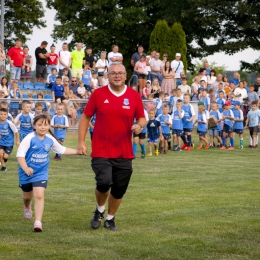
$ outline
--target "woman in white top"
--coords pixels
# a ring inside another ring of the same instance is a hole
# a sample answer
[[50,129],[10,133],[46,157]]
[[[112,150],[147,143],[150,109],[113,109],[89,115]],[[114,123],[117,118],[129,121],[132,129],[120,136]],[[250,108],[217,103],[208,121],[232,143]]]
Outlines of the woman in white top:
[[145,88],[146,82],[146,77],[148,73],[147,74],[146,67],[146,56],[147,55],[143,54],[140,56],[140,60],[136,62],[134,69],[135,73],[136,71],[138,75],[138,77],[139,90],[140,96],[142,96],[143,90]]
[[102,51],[100,57],[100,58],[97,62],[95,68],[99,69],[98,70],[98,82],[100,85],[104,85],[102,84],[102,80],[104,73],[105,71],[106,73],[108,66],[108,61],[106,59],[106,52]]
[[10,93],[10,91],[8,85],[8,81],[6,77],[2,77],[1,81],[0,90],[2,90],[4,92],[5,96],[5,98],[9,97]]
[[208,86],[209,88],[213,82],[214,83],[216,80],[216,75],[215,77],[216,73],[214,69],[213,68],[210,72],[210,74],[211,75],[207,76],[208,84],[207,82]]
[[192,91],[191,100],[194,101],[198,101],[199,99],[198,97],[199,93],[198,93],[200,86],[199,81],[200,83],[200,78],[201,77],[197,76],[193,79],[193,82],[191,86]]
[[6,72],[5,65],[6,57],[5,52],[4,52],[2,43],[0,41],[0,78],[4,77],[5,75],[6,77]]

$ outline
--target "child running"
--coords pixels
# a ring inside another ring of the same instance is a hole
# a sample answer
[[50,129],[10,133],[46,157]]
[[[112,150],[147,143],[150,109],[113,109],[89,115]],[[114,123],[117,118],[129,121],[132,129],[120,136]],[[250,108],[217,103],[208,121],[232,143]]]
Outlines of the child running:
[[43,114],[43,107],[42,102],[36,102],[35,105],[35,111],[33,115],[35,116],[33,117],[35,117],[39,115]]
[[[8,103],[5,101],[1,101],[0,104],[0,108],[4,108],[7,109],[7,112],[8,110]],[[11,115],[8,111],[8,115],[7,120],[11,121],[12,123],[13,121],[14,120],[12,115]]]
[[0,170],[1,171],[7,171],[5,164],[7,161],[13,149],[14,143],[14,137],[15,135],[15,139],[17,147],[18,147],[20,143],[19,138],[18,130],[17,129],[13,123],[7,119],[8,117],[8,110],[5,108],[0,108],[0,162],[2,166]]
[[219,145],[222,141],[220,135],[221,128],[220,124],[222,119],[222,116],[219,110],[218,109],[218,104],[216,102],[212,102],[211,105],[210,117],[214,116],[215,118],[215,122],[216,126],[210,126],[210,148],[214,148],[214,137],[217,138],[218,142]]
[[76,155],[77,151],[73,149],[65,147],[59,144],[55,138],[48,133],[50,126],[50,119],[45,115],[41,115],[34,118],[33,125],[35,131],[26,136],[21,143],[17,152],[17,158],[19,165],[18,173],[19,177],[19,185],[23,192],[24,214],[25,218],[30,219],[32,218],[31,201],[34,196],[34,206],[35,214],[34,231],[38,232],[42,232],[42,217],[44,209],[44,193],[48,180],[49,155],[50,149],[58,154]]
[[[52,117],[51,123],[51,127],[54,128],[54,135],[60,144],[63,144],[64,140],[66,136],[66,131],[69,126],[68,118],[64,114],[65,111],[64,106],[62,103],[58,103],[60,104],[57,104],[56,111],[57,114]],[[58,161],[61,161],[61,154],[59,154],[57,153],[54,158],[55,159]]]
[[148,114],[149,116],[149,120],[147,126],[148,133],[148,137],[149,153],[147,156],[152,156],[152,144],[154,144],[155,151],[155,155],[158,156],[159,154],[157,142],[159,137],[162,137],[162,131],[161,127],[160,122],[155,119],[155,109],[151,108]]
[[240,139],[240,144],[239,149],[243,149],[244,143],[243,137],[243,133],[244,125],[243,126],[244,119],[243,112],[240,108],[241,103],[238,101],[236,101],[234,105],[235,109],[233,112],[234,116],[233,134],[233,135],[238,134]]

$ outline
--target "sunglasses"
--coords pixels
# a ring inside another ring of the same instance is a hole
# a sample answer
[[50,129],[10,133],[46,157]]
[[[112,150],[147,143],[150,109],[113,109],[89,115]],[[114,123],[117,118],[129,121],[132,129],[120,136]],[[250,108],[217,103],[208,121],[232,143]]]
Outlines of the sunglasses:
[[77,82],[75,81],[70,81],[73,82]]

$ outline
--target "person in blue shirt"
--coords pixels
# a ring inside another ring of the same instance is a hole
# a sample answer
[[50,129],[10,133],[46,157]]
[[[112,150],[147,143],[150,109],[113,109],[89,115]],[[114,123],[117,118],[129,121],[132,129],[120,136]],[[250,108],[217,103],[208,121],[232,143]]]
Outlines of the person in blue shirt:
[[168,104],[164,104],[163,107],[163,113],[159,115],[156,119],[160,122],[162,131],[162,135],[160,139],[160,147],[159,152],[162,153],[164,148],[164,154],[167,154],[168,144],[168,143],[171,138],[170,129],[171,131],[172,124],[172,120],[170,115],[168,114],[169,112]]
[[57,70],[56,68],[52,68],[52,73],[48,75],[46,82],[48,84],[48,88],[49,88],[51,89],[53,84],[56,82],[56,79],[58,75],[57,74]]
[[243,149],[244,144],[243,135],[244,123],[243,125],[244,119],[243,112],[240,107],[241,107],[241,103],[238,101],[236,101],[235,106],[235,110],[233,111],[234,117],[233,131],[234,135],[237,134],[239,135],[240,140],[240,144],[239,148],[242,149]]
[[230,139],[230,148],[229,146],[228,150],[234,150],[234,144],[233,129],[233,125],[234,115],[232,110],[230,109],[231,103],[230,101],[226,101],[224,105],[222,119],[222,121],[224,121],[222,136],[222,147],[219,149],[224,150],[226,149],[226,136],[228,135]]
[[34,116],[31,112],[31,102],[27,100],[24,100],[22,103],[22,112],[16,116],[14,122],[16,126],[20,125],[20,143],[29,133],[33,132],[33,120]]
[[155,117],[158,117],[158,115],[162,114],[162,110],[163,104],[165,93],[163,92],[159,92],[159,98],[156,98],[155,100],[156,102],[155,106],[156,108],[156,112]]
[[184,112],[182,109],[182,100],[178,99],[176,103],[176,110],[173,111],[172,116],[172,128],[173,142],[173,146],[172,150],[180,152],[181,150],[180,145],[181,147],[181,137],[183,134],[183,123],[182,119],[184,116]]
[[171,109],[172,112],[177,109],[176,105],[178,100],[181,100],[182,102],[183,98],[183,97],[181,93],[181,89],[177,89],[176,92],[176,96],[173,97],[173,101],[172,110]]
[[210,117],[214,117],[216,126],[211,126],[209,123],[210,135],[210,148],[214,148],[214,136],[218,141],[218,146],[216,147],[221,147],[221,144],[220,146],[222,139],[221,141],[220,132],[221,128],[220,124],[222,119],[222,115],[221,114],[219,109],[218,111],[218,106],[217,102],[211,102],[211,106]]
[[149,120],[147,126],[148,137],[149,153],[147,156],[152,156],[152,144],[154,144],[155,152],[155,156],[159,155],[158,146],[157,144],[159,136],[160,137],[162,137],[162,133],[161,126],[159,121],[155,119],[155,109],[151,108],[148,114],[149,116]]
[[235,87],[238,87],[240,80],[240,76],[238,72],[235,72],[233,78],[230,79],[229,83],[234,83]]
[[[145,159],[146,152],[145,147],[144,141],[146,137],[147,130],[147,126],[145,126],[142,130],[140,134],[135,134],[137,133],[133,132],[133,151],[135,158],[137,153],[137,148],[138,144],[138,142],[141,148],[141,159]],[[146,110],[144,110],[144,114],[147,121],[148,123],[149,119],[148,114]],[[136,120],[134,120],[134,124],[136,124]]]
[[34,118],[33,124],[35,131],[26,136],[21,143],[18,149],[16,156],[19,164],[18,169],[19,185],[23,192],[24,214],[25,218],[30,219],[32,218],[31,201],[34,196],[34,206],[35,214],[34,231],[38,232],[42,232],[42,217],[44,209],[44,193],[47,186],[48,178],[48,170],[50,161],[49,154],[50,150],[51,150],[59,154],[76,155],[77,151],[75,149],[67,148],[58,143],[58,142],[52,135],[48,134],[50,127],[50,119],[45,115],[41,115]]
[[209,111],[210,111],[210,98],[208,97],[208,93],[207,89],[203,89],[201,94],[200,101],[204,103],[205,107],[206,110]]
[[187,93],[185,93],[184,96],[184,103],[182,106],[182,110],[184,111],[184,115],[182,119],[183,121],[183,127],[184,133],[181,137],[183,141],[184,144],[183,145],[180,150],[184,150],[187,146],[187,151],[190,152],[191,150],[191,146],[192,142],[191,138],[191,134],[193,126],[193,120],[195,117],[195,112],[193,107],[190,103],[190,95]]
[[[50,102],[46,101],[41,101],[42,105],[42,109],[43,113],[49,116],[50,116],[50,112],[51,106]],[[42,93],[38,93],[37,95],[37,99],[44,100],[44,97]]]
[[96,114],[94,114],[91,119],[89,123],[89,129],[91,141],[92,141],[94,129],[94,127],[96,119]]
[[206,112],[206,109],[204,103],[200,101],[199,103],[198,101],[198,111],[197,120],[193,123],[196,124],[197,122],[197,132],[199,135],[200,146],[196,149],[199,150],[203,149],[203,142],[205,142],[205,146],[204,149],[208,149],[210,146],[208,142],[208,140],[206,136],[207,132],[208,124]]
[[251,110],[248,112],[247,117],[245,124],[245,130],[249,125],[249,132],[252,139],[252,147],[250,147],[254,149],[257,148],[257,137],[260,126],[260,111],[258,108],[258,101],[253,101],[251,104]]
[[219,108],[219,112],[222,113],[223,112],[223,108],[222,108],[226,100],[224,98],[224,92],[222,91],[220,91],[218,95],[220,96],[216,99],[216,102]]
[[8,117],[8,110],[5,108],[0,108],[0,162],[2,166],[0,170],[1,171],[5,171],[7,170],[5,164],[7,161],[13,149],[14,143],[14,136],[15,138],[17,148],[20,144],[18,131],[17,129],[13,123],[7,119]]
[[[53,116],[51,122],[51,126],[54,130],[54,135],[60,144],[63,144],[66,134],[67,128],[69,128],[69,124],[67,116],[64,115],[64,110],[65,112],[64,106],[62,103],[58,103],[56,109],[56,115]],[[61,156],[60,154],[56,154],[54,158],[55,159],[58,161],[61,161]]]
[[[10,96],[11,100],[9,110],[10,113],[13,117],[18,115],[20,112],[20,103],[17,99],[18,99],[22,98],[22,94],[20,88],[19,90],[17,82],[13,81],[11,85],[12,87],[11,91],[10,92]],[[17,100],[16,102],[12,102],[12,100],[16,100],[15,99]]]
[[84,66],[84,69],[82,75],[82,79],[80,79],[84,82],[84,86],[89,94],[93,91],[93,87],[91,86],[91,82],[92,74],[90,68],[90,63],[88,62],[86,62]]
[[169,104],[168,102],[169,108],[170,115],[172,113],[174,102],[174,98],[177,94],[177,90],[176,89],[172,89],[171,92],[171,94],[169,98]]
[[[8,110],[8,103],[5,101],[1,101],[0,104],[0,108],[4,108],[7,109],[7,112]],[[13,116],[8,112],[7,121],[8,120],[12,122],[14,121]]]

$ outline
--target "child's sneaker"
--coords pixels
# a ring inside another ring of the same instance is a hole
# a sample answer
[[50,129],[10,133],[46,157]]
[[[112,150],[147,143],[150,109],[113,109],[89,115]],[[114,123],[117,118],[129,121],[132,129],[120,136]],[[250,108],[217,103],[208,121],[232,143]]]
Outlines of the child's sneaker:
[[202,150],[204,148],[202,146],[198,146],[197,149],[198,150]]
[[163,151],[163,147],[160,147],[159,149],[159,153],[162,153]]
[[155,152],[156,157],[157,156],[159,155],[159,151],[157,149]]
[[222,150],[226,150],[226,148],[227,147],[223,146],[219,149]]
[[167,154],[167,150],[164,150],[164,154]]
[[27,219],[31,219],[32,217],[32,211],[30,205],[27,209],[24,205],[24,217]]
[[217,148],[220,148],[221,146],[221,144],[219,142],[217,145]]
[[34,223],[34,231],[37,232],[42,232],[42,223],[38,220],[37,219]]
[[234,150],[234,147],[231,146],[227,149],[230,150]]
[[145,159],[145,153],[141,153],[141,159]]
[[177,146],[175,144],[174,146],[173,144],[172,151],[176,151]]
[[2,166],[2,169],[1,167],[0,171],[7,171],[7,168],[4,166]]
[[182,144],[184,145],[180,148],[183,150],[189,145],[187,144]]
[[195,144],[193,140],[191,146],[193,148],[195,148]]
[[152,156],[152,153],[148,153],[147,156],[150,156],[148,157]]
[[209,148],[214,148],[213,144],[212,146],[211,144]]
[[183,150],[179,147],[177,147],[175,151],[180,152]]
[[210,147],[210,145],[208,144],[203,148],[205,149],[209,149]]
[[187,152],[190,152],[191,151],[191,147],[187,147]]
[[243,146],[239,146],[239,149],[243,149]]

